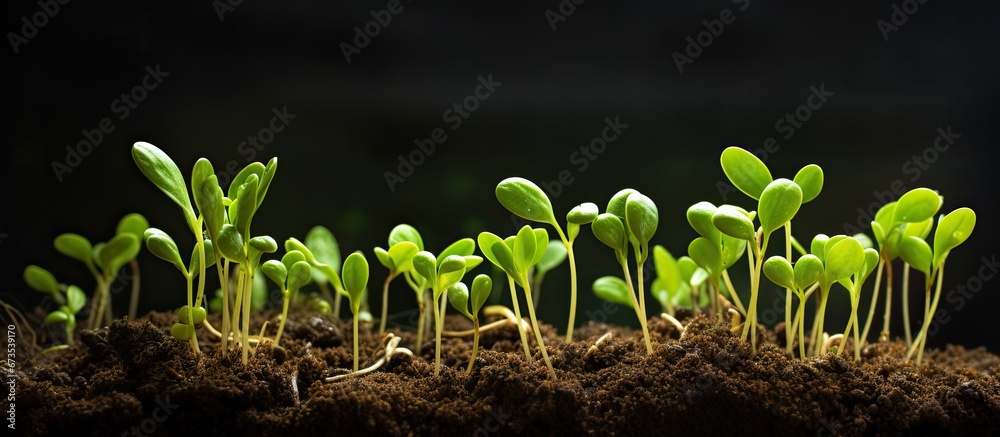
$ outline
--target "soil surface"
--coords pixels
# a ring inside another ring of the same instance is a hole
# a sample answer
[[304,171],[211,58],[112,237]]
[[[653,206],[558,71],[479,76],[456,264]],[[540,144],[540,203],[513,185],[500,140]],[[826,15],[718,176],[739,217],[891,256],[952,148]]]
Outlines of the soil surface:
[[[324,378],[345,373],[352,365],[351,324],[320,313],[292,312],[279,348],[262,342],[245,367],[236,352],[222,359],[218,341],[200,329],[202,355],[194,356],[188,344],[168,336],[174,313],[151,313],[134,322],[118,320],[108,329],[82,332],[72,349],[22,360],[17,380],[17,430],[32,435],[463,435],[701,435],[1000,435],[1000,358],[981,349],[968,350],[957,346],[927,352],[923,366],[904,362],[905,346],[898,342],[867,346],[860,364],[831,354],[804,361],[788,357],[773,340],[784,336],[765,330],[767,341],[754,356],[748,344],[703,316],[678,315],[686,326],[684,334],[658,316],[649,320],[654,352],[647,356],[639,331],[593,323],[577,329],[574,342],[566,345],[551,327],[542,328],[558,378],[551,380],[532,338],[533,363],[527,363],[513,324],[483,333],[472,375],[465,374],[472,338],[444,339],[442,357],[446,366],[436,378],[433,371],[433,341],[426,341],[418,356],[393,355],[389,364],[368,375],[327,383]],[[363,324],[360,339],[362,368],[384,355],[386,339]],[[446,330],[471,329],[470,322],[457,316],[447,319]],[[415,350],[413,333],[392,331],[403,338],[400,346]],[[273,336],[275,313],[259,316],[258,327],[269,316],[268,330]],[[610,331],[614,334],[592,349],[597,340]]]

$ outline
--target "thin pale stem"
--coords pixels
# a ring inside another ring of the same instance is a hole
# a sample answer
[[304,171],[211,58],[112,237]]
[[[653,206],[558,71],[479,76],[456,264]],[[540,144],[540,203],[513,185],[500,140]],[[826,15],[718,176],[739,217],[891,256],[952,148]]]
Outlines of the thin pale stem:
[[892,263],[888,261],[886,263],[886,306],[883,324],[883,330],[880,336],[880,341],[890,341],[890,326],[892,295],[892,282],[893,276]]
[[389,285],[392,280],[399,274],[395,272],[391,272],[387,277],[383,285],[383,290],[382,309],[379,327],[379,334],[384,333],[386,327],[388,304],[388,295]]
[[[909,310],[909,282],[911,266],[907,263],[904,263],[902,285],[902,299],[903,313],[905,340],[908,347],[912,345],[912,341]],[[926,308],[926,298],[925,300],[925,310]]]
[[435,376],[439,376],[440,372],[440,363],[441,341],[441,333],[443,329],[443,315],[436,301],[433,301],[432,304],[434,313],[435,325]]
[[824,287],[819,296],[820,304],[817,314],[813,334],[813,356],[820,356],[823,352],[823,343],[824,327],[826,307],[828,301],[829,291],[829,287]]
[[[222,339],[221,344],[222,354],[223,358],[228,356],[228,351],[230,331],[230,324],[229,277],[229,260],[225,259],[224,261],[218,262],[216,264],[220,280],[220,284],[222,293]],[[218,250],[215,252],[216,258],[220,259]]]
[[473,345],[472,351],[469,363],[467,370],[467,374],[471,374],[476,357],[477,356],[479,339],[480,329],[478,317],[473,317],[474,330]]
[[188,324],[192,329],[192,336],[189,341],[195,355],[200,354],[200,348],[198,342],[196,329],[193,315],[194,313],[192,303],[192,299],[193,283],[192,278],[188,278],[187,285],[188,315]]
[[727,270],[723,270],[722,275],[723,280],[727,287],[730,292],[731,300],[732,298],[733,303],[742,315],[746,316],[746,310],[741,301],[741,300],[732,283]]
[[763,234],[761,248],[758,254],[756,262],[754,262],[755,268],[751,277],[751,297],[746,321],[749,325],[744,327],[743,335],[745,339],[749,328],[750,339],[753,353],[755,354],[757,350],[756,322],[757,316],[756,314],[757,302],[759,294],[759,285],[763,262],[766,252],[769,240],[769,234]]
[[[200,238],[196,246],[196,250],[198,253],[200,264],[199,268],[198,283],[197,296],[192,307],[192,311],[196,307],[200,307],[204,294],[206,278],[206,258],[204,240]],[[202,222],[199,219],[199,224]]]
[[907,354],[906,359],[909,360],[916,351],[917,355],[917,365],[921,364],[924,350],[926,346],[927,334],[932,319],[931,315],[935,313],[937,308],[942,289],[945,264],[943,260],[936,272],[931,275],[937,275],[936,282],[936,286],[933,299],[930,306],[930,311],[929,315],[925,317],[921,331],[917,339],[911,347]]
[[861,338],[866,342],[867,342],[869,331],[873,321],[878,300],[879,292],[880,288],[881,288],[882,274],[885,264],[885,259],[880,257],[880,261],[876,269],[877,270],[873,294],[865,326],[861,334]]
[[573,242],[564,240],[564,245],[566,246],[571,278],[571,293],[569,315],[566,334],[566,343],[571,343],[573,339],[573,335],[575,324],[575,320],[577,300],[577,275],[576,266],[573,248]]
[[[353,364],[353,371],[358,373],[359,367],[359,321],[356,312],[353,318],[353,353],[354,357]],[[437,375],[437,368],[436,370],[435,370]]]
[[243,299],[242,316],[242,336],[241,341],[244,342],[242,350],[242,362],[245,366],[248,362],[249,354],[249,334],[252,280],[253,270],[249,268],[241,271],[241,275],[244,276],[242,295]]
[[283,307],[282,311],[281,320],[278,326],[277,332],[274,338],[274,345],[280,345],[280,339],[283,333],[288,314],[289,305],[292,298],[291,291],[289,290],[281,290],[284,292]]
[[[651,355],[653,352],[648,332],[646,317],[637,301],[637,298],[633,286],[628,266],[627,261],[623,259],[621,265],[623,269],[624,277],[630,292],[630,296],[643,332],[644,342],[647,350],[647,354]],[[641,267],[637,266],[639,268],[641,276]]]
[[523,278],[525,286],[524,292],[535,337],[543,359],[553,380],[557,379],[554,369],[548,356],[547,349],[543,339],[541,331],[538,325],[531,296],[530,284],[527,278]]
[[133,258],[129,263],[132,275],[132,282],[131,293],[128,316],[129,320],[135,320],[138,306],[138,301],[140,289],[140,272],[137,260]]
[[[792,344],[793,332],[790,328],[792,315],[792,290],[786,287],[785,318],[786,352],[790,355],[792,355]],[[791,220],[785,226],[786,259],[790,266],[792,263],[792,243]]]
[[516,293],[515,282],[512,276],[508,275],[509,284],[514,312],[518,320],[518,327],[520,336],[526,359],[526,361],[530,363],[534,361],[529,348],[526,333],[521,323],[522,318],[520,312],[518,300]]
[[424,320],[425,316],[425,302],[421,297],[418,301],[418,310],[419,310],[417,326],[417,341],[415,349],[416,349],[418,354],[422,348],[425,326]]
[[806,305],[806,299],[801,299],[798,307],[796,317],[798,320],[798,324],[797,328],[798,332],[798,344],[800,356],[800,359],[805,360],[806,358],[805,346],[804,327],[804,309]]

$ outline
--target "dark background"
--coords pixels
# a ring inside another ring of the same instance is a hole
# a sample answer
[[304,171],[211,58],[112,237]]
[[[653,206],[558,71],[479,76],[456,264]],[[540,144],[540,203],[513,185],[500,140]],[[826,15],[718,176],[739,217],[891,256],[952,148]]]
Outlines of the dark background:
[[[983,257],[994,257],[997,245],[994,161],[987,154],[994,141],[998,41],[995,3],[925,2],[885,40],[877,21],[892,23],[893,6],[912,8],[917,2],[772,3],[716,1],[678,4],[585,2],[552,29],[545,11],[559,11],[557,1],[513,5],[494,2],[445,6],[404,1],[400,12],[347,63],[341,46],[388,4],[380,0],[346,6],[320,2],[244,2],[220,14],[211,2],[138,2],[117,6],[73,1],[63,6],[24,44],[8,48],[9,141],[3,149],[0,224],[4,298],[28,308],[41,299],[20,280],[24,266],[34,263],[50,269],[61,280],[91,289],[93,282],[82,265],[55,252],[50,241],[61,232],[77,232],[97,242],[109,239],[120,216],[135,211],[177,238],[184,254],[191,249],[180,213],[136,168],[128,152],[135,141],[149,141],[169,153],[187,176],[197,157],[208,157],[220,170],[232,159],[245,166],[248,156],[239,144],[269,125],[274,108],[296,115],[253,159],[281,158],[277,176],[253,225],[255,234],[300,238],[316,223],[333,229],[345,254],[361,248],[372,264],[373,291],[385,277],[371,250],[384,245],[390,228],[403,221],[418,227],[431,251],[486,229],[505,236],[515,232],[508,213],[495,199],[492,188],[502,179],[516,174],[539,182],[555,181],[565,169],[573,179],[553,201],[559,218],[579,202],[594,201],[602,207],[619,188],[635,187],[658,203],[661,221],[655,241],[680,256],[694,234],[684,219],[685,208],[699,200],[724,203],[716,184],[725,180],[718,163],[720,151],[731,144],[756,149],[772,136],[779,146],[766,160],[775,177],[790,177],[807,162],[821,164],[828,180],[820,199],[804,206],[796,220],[796,236],[805,241],[818,232],[838,234],[897,180],[907,187],[928,186],[945,195],[945,212],[964,205],[977,210],[979,226],[970,240],[952,253],[945,278],[945,291],[977,278]],[[979,293],[940,301],[944,323],[930,346],[951,342],[1000,350],[992,325],[996,285],[988,279]],[[581,298],[577,321],[602,308],[588,285],[599,276],[620,273],[611,252],[584,230],[578,242]],[[171,267],[142,250],[143,308],[173,309],[184,301],[183,279]],[[569,275],[565,266],[547,276],[540,317],[564,330]],[[384,176],[438,127],[448,136],[407,179],[390,190]],[[52,167],[107,116],[116,126],[60,181]],[[600,134],[606,117],[617,117],[629,127],[583,170],[572,154]],[[727,8],[736,18],[680,72],[673,58]],[[455,131],[443,113],[475,92],[480,75],[502,83]],[[156,65],[169,75],[123,118],[111,107]],[[807,102],[813,86],[835,93],[791,134],[775,123]],[[933,147],[938,128],[950,128],[961,137],[917,175],[910,160]],[[8,43],[42,7],[25,1],[5,3]],[[836,290],[827,321],[832,331],[842,330],[848,298]],[[394,283],[391,312],[400,314],[415,306],[411,291]],[[635,325],[632,311],[617,307],[609,320]],[[916,292],[912,304],[916,331],[924,302]],[[778,296],[765,281],[761,312]],[[733,193],[727,200],[751,209],[748,197]],[[123,312],[126,293],[116,296],[116,315]],[[745,277],[743,263],[735,269],[738,283]],[[898,307],[894,332],[902,333]]]

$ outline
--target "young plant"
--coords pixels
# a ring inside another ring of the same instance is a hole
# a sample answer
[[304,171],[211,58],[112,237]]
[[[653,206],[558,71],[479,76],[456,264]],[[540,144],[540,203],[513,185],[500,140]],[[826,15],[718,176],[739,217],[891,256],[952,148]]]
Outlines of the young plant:
[[[819,190],[812,186],[806,194],[797,182],[786,179],[772,179],[770,172],[761,160],[749,152],[737,147],[729,147],[723,151],[720,161],[724,172],[732,184],[746,195],[758,201],[756,216],[761,226],[754,233],[752,221],[749,215],[730,211],[717,212],[713,217],[712,222],[724,234],[747,240],[751,250],[749,251],[751,290],[746,320],[742,334],[742,338],[745,342],[749,336],[754,351],[756,351],[757,303],[759,292],[760,279],[769,241],[773,232],[788,224],[794,217],[805,200],[810,200],[806,195],[814,196]],[[791,238],[786,238],[787,243],[790,248]]]
[[[720,323],[723,319],[724,308],[718,303],[722,288],[720,278],[728,287],[731,297],[739,309],[743,307],[738,295],[732,288],[727,269],[740,259],[746,250],[747,242],[753,240],[754,236],[752,221],[756,214],[731,205],[723,205],[719,207],[704,201],[691,206],[686,213],[689,224],[701,235],[688,245],[688,254],[697,265],[707,273],[707,282],[712,310]],[[728,233],[719,231],[727,228]]]
[[39,292],[49,295],[52,300],[58,305],[65,305],[65,299],[62,293],[66,288],[65,284],[60,284],[49,271],[36,265],[29,265],[24,269],[23,278],[26,284],[33,289]]
[[573,244],[579,233],[580,226],[593,222],[597,218],[599,210],[594,203],[583,203],[571,209],[566,218],[567,222],[565,234],[556,220],[550,199],[536,184],[524,178],[512,177],[501,181],[497,186],[495,191],[497,199],[507,209],[514,214],[527,220],[551,225],[555,230],[565,246],[569,260],[571,283],[571,296],[569,317],[566,335],[566,343],[572,342],[573,332],[575,322],[577,281],[576,267],[573,249]]
[[[690,299],[690,285],[682,281],[680,269],[675,258],[661,244],[653,247],[653,262],[657,276],[651,284],[652,294],[660,303],[663,311],[671,315],[675,315],[675,306],[682,306],[680,300],[684,294]],[[687,289],[683,286],[687,284]]]
[[860,302],[861,293],[864,283],[868,277],[876,267],[879,261],[880,257],[879,253],[874,249],[867,247],[864,251],[864,262],[860,270],[856,271],[850,278],[841,279],[839,282],[850,294],[851,310],[851,316],[843,333],[839,351],[842,356],[846,351],[846,341],[852,329],[854,333],[854,353],[855,361],[860,361],[861,342],[860,335],[860,326],[858,322],[857,314],[858,306]]
[[811,253],[819,259],[823,265],[823,269],[817,280],[819,284],[819,306],[811,335],[812,339],[813,355],[818,356],[823,354],[824,326],[826,307],[832,285],[848,278],[864,269],[867,259],[867,255],[864,248],[858,240],[844,235],[829,237],[820,233],[813,240],[811,246]]
[[[473,340],[473,347],[466,374],[471,374],[472,369],[477,355],[480,330],[480,325],[478,315],[481,309],[489,297],[492,290],[492,279],[487,275],[481,274],[476,276],[473,282],[471,293],[465,284],[461,282],[448,288],[447,293],[448,299],[454,308],[473,322],[474,329]],[[471,313],[468,307],[470,303],[471,296]]]
[[[550,361],[544,341],[536,317],[531,292],[531,286],[528,276],[530,269],[538,263],[544,254],[548,241],[548,233],[542,228],[533,229],[526,224],[519,231],[516,236],[503,240],[493,234],[486,232],[481,233],[479,237],[480,249],[489,260],[506,272],[511,280],[511,287],[514,304],[515,312],[519,313],[514,283],[523,287],[535,338],[552,379],[556,379],[556,375]],[[525,334],[521,328],[522,342],[524,346],[526,355],[529,355]],[[519,320],[521,315],[516,314]]]
[[[206,270],[200,267],[202,255],[199,251],[199,246],[195,248],[187,264],[183,262],[176,244],[168,234],[156,228],[148,228],[144,234],[147,249],[155,256],[174,265],[186,279],[187,287],[187,304],[180,308],[177,313],[178,321],[171,327],[171,335],[180,340],[189,342],[195,354],[200,353],[196,332],[197,327],[202,324],[206,316],[206,312],[199,301],[194,301],[193,285],[195,277]],[[205,258],[207,264],[206,268],[216,263],[213,247],[210,240],[206,240],[202,243],[206,249]]]
[[413,258],[421,249],[414,241],[422,242],[421,238],[415,229],[411,225],[402,224],[395,227],[390,233],[388,241],[389,247],[388,251],[377,246],[374,250],[379,262],[388,269],[389,273],[383,284],[382,309],[379,327],[379,334],[384,333],[387,321],[388,301],[388,291],[390,283],[399,275],[407,273],[413,269]]
[[343,286],[346,291],[353,316],[353,353],[354,357],[353,370],[356,373],[359,369],[359,314],[361,305],[362,297],[365,291],[369,277],[369,266],[365,257],[359,252],[354,252],[345,259],[342,270],[343,282]]
[[538,263],[532,270],[530,276],[532,284],[533,297],[536,311],[540,300],[541,286],[546,273],[557,267],[565,261],[568,253],[564,244],[558,240],[550,240],[541,259]]
[[634,308],[631,293],[627,283],[620,278],[613,276],[603,276],[594,281],[592,285],[592,290],[597,297],[605,301],[625,306],[630,308]]
[[[116,234],[130,233],[136,237],[137,241],[141,242],[144,236],[144,232],[149,228],[149,224],[145,217],[137,213],[130,213],[121,219],[116,230]],[[137,313],[138,301],[140,289],[140,271],[137,260],[134,256],[129,262],[132,275],[132,284],[128,315],[129,320],[135,320]]]
[[936,286],[933,298],[930,302],[929,306],[925,304],[924,321],[921,330],[907,353],[906,360],[911,359],[915,353],[917,364],[921,363],[932,315],[936,312],[942,289],[945,262],[952,249],[966,241],[973,231],[976,223],[976,215],[973,210],[964,207],[955,210],[948,214],[940,217],[934,235],[933,252],[924,240],[909,236],[904,244],[906,256],[919,268],[930,272],[927,283],[936,278]]
[[[658,226],[658,212],[654,202],[634,189],[623,189],[611,198],[605,213],[599,215],[592,225],[592,231],[600,241],[614,250],[617,260],[622,267],[624,275],[643,334],[648,355],[653,352],[648,332],[645,307],[644,278],[643,266],[649,255],[649,243]],[[627,251],[630,242],[633,248],[636,264],[638,284],[638,298],[632,283],[627,260]]]
[[464,239],[457,243],[460,247],[450,247],[451,251],[447,249],[440,255],[436,257],[428,251],[420,251],[413,257],[412,261],[415,272],[421,276],[432,291],[432,307],[434,312],[435,328],[435,377],[440,374],[441,334],[444,325],[445,293],[448,289],[461,281],[467,271],[482,261],[479,257],[455,254],[454,252],[466,253],[470,244],[474,247],[474,242],[470,239]]
[[280,262],[276,260],[270,260],[261,265],[260,270],[279,287],[283,297],[283,306],[281,320],[276,334],[274,338],[274,344],[279,344],[287,318],[289,306],[300,288],[308,283],[312,277],[312,269],[302,252],[293,250],[285,253]]
[[[322,226],[314,226],[307,234],[303,242],[312,252],[318,261],[332,267],[337,271],[342,265],[338,242],[330,230]],[[333,304],[333,314],[339,317],[342,298],[345,294],[339,279],[333,280],[329,278],[319,269],[312,269],[312,280],[317,284],[324,299]],[[333,286],[336,293],[331,294],[328,284]]]
[[874,315],[874,311],[878,297],[881,276],[884,269],[886,279],[885,313],[880,341],[887,341],[890,337],[889,327],[891,318],[893,273],[892,262],[899,257],[899,243],[903,236],[905,228],[911,223],[919,223],[933,218],[943,203],[943,199],[935,191],[925,188],[917,188],[904,193],[897,201],[886,204],[876,213],[875,220],[871,223],[873,233],[878,244],[881,260],[876,277],[876,285],[870,310],[862,338],[866,338]]
[[72,345],[76,326],[76,316],[86,303],[86,295],[80,288],[74,285],[68,285],[66,292],[66,304],[61,306],[56,310],[48,314],[44,319],[45,325],[52,325],[61,323],[65,325],[66,339],[66,345]]
[[794,269],[785,257],[773,256],[766,260],[763,267],[763,271],[768,278],[776,284],[791,290],[798,298],[799,304],[793,320],[790,311],[786,311],[786,350],[791,353],[796,327],[800,358],[806,360],[804,329],[804,310],[811,294],[815,290],[814,285],[823,273],[824,267],[820,258],[811,254],[807,254],[800,257],[795,263]]

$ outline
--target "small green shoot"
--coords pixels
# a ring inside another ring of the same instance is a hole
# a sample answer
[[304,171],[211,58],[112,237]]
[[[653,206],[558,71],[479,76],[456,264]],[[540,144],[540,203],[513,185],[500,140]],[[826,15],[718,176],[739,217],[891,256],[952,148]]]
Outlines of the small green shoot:
[[66,294],[65,305],[61,305],[58,309],[48,314],[44,319],[45,325],[50,325],[62,323],[65,327],[67,345],[72,345],[76,326],[76,316],[86,303],[86,295],[80,288],[74,285],[69,285],[66,290]]
[[441,332],[444,326],[445,292],[450,288],[461,281],[467,271],[480,263],[482,258],[470,255],[476,244],[470,239],[463,239],[445,249],[441,254],[436,257],[428,251],[420,251],[412,259],[414,270],[429,286],[432,292],[432,303],[434,312],[435,328],[435,376],[440,375]]
[[[474,277],[471,293],[465,284],[461,282],[450,287],[447,291],[448,300],[456,310],[471,320],[474,326],[473,347],[466,373],[470,375],[477,355],[480,330],[480,326],[478,314],[483,306],[486,302],[492,290],[492,279],[487,275],[481,274]],[[468,307],[470,303],[471,296],[471,313]]]
[[347,293],[353,317],[353,354],[354,358],[353,367],[354,372],[359,371],[359,319],[358,315],[360,310],[362,297],[366,288],[369,277],[369,266],[365,257],[359,252],[354,252],[346,258],[342,269],[343,285]]
[[286,253],[280,261],[270,260],[261,265],[260,270],[279,287],[283,297],[283,306],[281,320],[274,340],[274,344],[279,344],[287,318],[289,305],[300,288],[310,282],[312,278],[312,268],[301,252],[293,250]]
[[546,273],[557,267],[565,261],[568,253],[564,244],[558,240],[550,240],[541,259],[533,269],[530,275],[532,282],[532,287],[535,309],[537,310],[539,304],[541,287],[543,281]]
[[[336,270],[340,268],[342,264],[338,242],[330,230],[323,226],[314,226],[307,234],[303,242],[313,253],[318,262],[331,266]],[[339,317],[342,296],[345,295],[338,276],[335,281],[330,279],[319,269],[312,269],[312,280],[317,284],[324,299],[333,304],[333,313]],[[328,284],[333,285],[336,294],[331,294]]]
[[374,250],[379,262],[388,269],[389,273],[384,282],[383,286],[382,309],[379,327],[379,334],[384,333],[387,321],[388,301],[388,292],[390,283],[399,275],[407,273],[413,269],[413,258],[421,249],[413,241],[422,241],[415,228],[409,225],[402,224],[393,228],[389,236],[389,247],[388,251],[377,246]]

